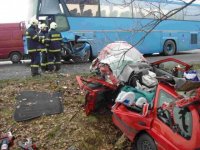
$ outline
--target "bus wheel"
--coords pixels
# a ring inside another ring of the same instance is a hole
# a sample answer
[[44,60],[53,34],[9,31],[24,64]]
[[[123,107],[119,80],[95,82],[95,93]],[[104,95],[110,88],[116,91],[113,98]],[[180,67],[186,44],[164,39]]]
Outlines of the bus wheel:
[[157,150],[156,144],[155,143],[153,139],[147,134],[143,134],[141,135],[140,135],[136,143],[137,150]]
[[21,55],[19,52],[12,52],[10,55],[10,59],[13,63],[17,63],[20,62],[22,56]]
[[176,45],[174,41],[172,40],[167,40],[164,45],[164,49],[163,50],[164,55],[169,56],[174,55],[176,52]]

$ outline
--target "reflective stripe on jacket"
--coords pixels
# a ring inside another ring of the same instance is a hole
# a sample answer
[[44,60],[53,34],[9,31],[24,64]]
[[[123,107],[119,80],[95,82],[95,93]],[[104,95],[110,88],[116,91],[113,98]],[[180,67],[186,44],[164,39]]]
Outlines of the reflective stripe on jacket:
[[39,43],[39,37],[36,30],[34,26],[31,26],[27,29],[26,33],[27,43],[28,51],[31,52],[35,52],[37,50]]
[[38,36],[39,36],[39,38],[40,42],[39,40],[38,50],[42,52],[46,52],[47,51],[46,46],[46,42],[47,32],[43,31],[41,31]]
[[48,49],[52,51],[55,50],[56,51],[60,51],[62,43],[62,38],[61,34],[57,31],[53,29],[52,28],[49,32],[47,38],[48,36],[49,43],[48,41],[49,45],[49,48]]

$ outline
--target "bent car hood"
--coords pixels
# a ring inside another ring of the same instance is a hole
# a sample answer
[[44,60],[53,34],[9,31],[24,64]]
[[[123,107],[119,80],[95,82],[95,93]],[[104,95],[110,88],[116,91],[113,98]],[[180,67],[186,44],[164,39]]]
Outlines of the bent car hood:
[[116,42],[108,44],[107,46],[103,48],[98,56],[90,68],[91,68],[91,72],[92,71],[99,67],[97,66],[100,64],[107,64],[110,68],[113,74],[119,81],[123,81],[126,82],[133,71],[133,70],[136,71],[140,69],[141,68],[150,68],[150,66],[148,62],[138,50],[128,43],[124,41],[116,41]]

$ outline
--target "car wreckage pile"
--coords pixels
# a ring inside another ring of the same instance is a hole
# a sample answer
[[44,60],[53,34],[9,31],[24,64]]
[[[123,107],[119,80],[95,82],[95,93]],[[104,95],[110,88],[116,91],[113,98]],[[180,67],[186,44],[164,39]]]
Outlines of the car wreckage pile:
[[140,52],[131,45],[123,41],[119,41],[107,45],[99,54],[97,58],[93,62],[90,68],[91,72],[95,72],[95,76],[89,77],[87,78],[79,76],[76,77],[81,89],[87,91],[85,98],[85,111],[88,116],[92,112],[98,112],[103,109],[107,108],[111,109],[112,113],[113,122],[131,141],[135,143],[137,149],[180,149],[200,149],[200,142],[197,140],[200,134],[200,125],[199,121],[200,115],[200,72],[197,70],[192,70],[192,66],[174,58],[169,58],[150,63],[146,60]]

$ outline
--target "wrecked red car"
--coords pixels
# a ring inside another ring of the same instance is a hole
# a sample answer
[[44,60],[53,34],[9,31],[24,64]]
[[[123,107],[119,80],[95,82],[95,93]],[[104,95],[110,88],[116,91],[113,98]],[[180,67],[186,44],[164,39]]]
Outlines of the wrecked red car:
[[81,88],[87,91],[85,99],[85,108],[86,114],[90,114],[92,112],[96,112],[103,107],[110,108],[113,114],[112,117],[114,123],[134,144],[138,150],[154,149],[158,149],[162,150],[166,149],[175,150],[181,149],[182,150],[200,150],[200,143],[198,139],[200,134],[200,86],[199,75],[197,71],[191,69],[193,67],[188,64],[173,58],[169,58],[152,63],[147,62],[146,60],[137,50],[127,43],[120,41],[121,42],[112,43],[103,49],[96,60],[92,63],[91,69],[95,70],[97,75],[94,77],[84,78],[77,75],[77,80]]
[[[155,92],[155,96],[149,104],[145,107],[139,107],[135,106],[129,107],[120,103],[115,104],[112,110],[113,114],[112,118],[114,123],[131,141],[135,143],[138,150],[142,150],[151,149],[155,150],[158,149],[162,150],[166,149],[175,150],[198,150],[200,147],[199,137],[200,133],[200,121],[199,123],[200,115],[200,90],[197,90],[195,95],[189,98],[184,98],[176,92],[174,88],[164,83],[159,83]],[[182,95],[186,97],[186,94]],[[183,104],[180,103],[183,102]]]

